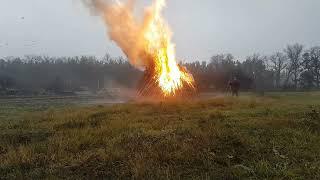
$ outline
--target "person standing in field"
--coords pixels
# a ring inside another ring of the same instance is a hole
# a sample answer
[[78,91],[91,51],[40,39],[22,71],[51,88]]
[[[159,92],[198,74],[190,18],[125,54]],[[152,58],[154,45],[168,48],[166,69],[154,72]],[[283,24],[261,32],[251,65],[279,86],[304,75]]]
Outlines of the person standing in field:
[[237,97],[239,96],[240,82],[236,79],[238,78],[234,78],[231,82],[230,80],[228,85],[231,91],[232,95],[233,96],[237,96]]

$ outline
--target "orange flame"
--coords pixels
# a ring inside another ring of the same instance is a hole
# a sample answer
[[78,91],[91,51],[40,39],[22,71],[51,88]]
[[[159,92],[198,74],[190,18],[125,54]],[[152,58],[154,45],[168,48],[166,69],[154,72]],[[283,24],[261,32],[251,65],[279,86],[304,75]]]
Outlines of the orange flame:
[[177,90],[183,88],[184,83],[190,84],[193,88],[194,80],[192,75],[180,69],[176,61],[175,54],[175,47],[173,43],[171,43],[171,34],[167,24],[164,21],[160,14],[162,9],[165,5],[165,0],[157,0],[153,6],[153,11],[154,13],[149,24],[145,30],[144,34],[146,45],[146,49],[147,53],[152,55],[155,65],[155,71],[154,78],[163,92],[165,96],[174,95]]
[[152,68],[153,75],[153,79],[162,91],[164,96],[173,96],[186,85],[187,86],[194,88],[194,80],[192,75],[184,68],[179,66],[176,61],[175,52],[175,46],[171,41],[172,34],[167,23],[164,20],[161,13],[166,4],[166,0],[154,0],[153,4],[145,10],[145,13],[142,21],[135,17],[133,11],[133,1],[129,1],[125,4],[118,1],[116,3],[112,3],[101,0],[90,0],[95,9],[102,14],[108,28],[108,33],[111,39],[115,41],[118,45],[128,57],[130,61],[130,63],[137,67],[142,67],[148,69]]

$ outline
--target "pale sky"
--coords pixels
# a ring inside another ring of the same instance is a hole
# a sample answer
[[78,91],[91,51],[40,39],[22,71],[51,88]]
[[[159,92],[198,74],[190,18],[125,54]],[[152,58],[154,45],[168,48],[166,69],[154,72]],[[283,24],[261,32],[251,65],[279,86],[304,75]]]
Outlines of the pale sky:
[[[267,55],[277,50],[281,50],[289,43],[302,43],[308,47],[320,44],[320,0],[168,0],[165,16],[174,34],[173,40],[176,45],[178,59],[190,61],[201,60],[207,60],[215,53],[231,53],[240,58],[254,53],[258,53]],[[87,8],[82,5],[81,0],[0,0],[0,57],[31,55],[70,56],[89,55],[102,56],[107,52],[113,56],[119,56],[123,55],[120,49],[108,39],[104,25],[99,17],[91,16]],[[136,0],[141,7],[152,0]]]

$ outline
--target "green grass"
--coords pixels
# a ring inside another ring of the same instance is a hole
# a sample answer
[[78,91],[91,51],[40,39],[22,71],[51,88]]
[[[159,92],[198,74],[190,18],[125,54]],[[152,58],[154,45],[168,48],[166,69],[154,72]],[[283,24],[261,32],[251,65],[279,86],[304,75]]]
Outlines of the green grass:
[[16,123],[0,123],[0,177],[7,179],[69,178],[74,179],[110,178],[121,179],[249,179],[320,179],[320,93],[269,93],[264,97],[256,97],[252,95],[246,95],[239,98],[225,97],[218,97],[207,100],[180,102],[144,103],[130,103],[122,105],[54,108],[33,112],[16,112]]

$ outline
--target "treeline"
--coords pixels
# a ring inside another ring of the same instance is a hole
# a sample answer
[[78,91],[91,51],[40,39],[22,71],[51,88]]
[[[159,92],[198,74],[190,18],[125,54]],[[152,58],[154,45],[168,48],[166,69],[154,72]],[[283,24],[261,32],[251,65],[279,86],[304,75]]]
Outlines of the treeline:
[[27,56],[22,58],[18,57],[11,57],[4,59],[0,59],[0,90],[10,90],[19,91],[12,93],[25,94],[37,94],[60,93],[68,91],[88,91],[95,92],[106,87],[119,87],[134,88],[138,79],[140,79],[142,72],[131,66],[123,57],[113,58],[107,55],[100,59],[88,56],[76,57],[61,57]]
[[300,90],[316,90],[320,88],[320,47],[317,46],[306,49],[302,44],[292,44],[294,45],[289,45],[283,50],[275,53],[269,56],[254,54],[241,61],[234,58],[233,54],[221,54],[212,56],[208,64],[207,61],[190,63],[186,64],[189,70],[193,73],[195,78],[199,85],[199,88],[203,90],[208,90],[213,89],[224,90],[227,86],[228,82],[234,78],[237,78],[241,83],[241,88],[244,90],[250,90],[262,92],[267,91],[274,91],[291,90],[295,91]]
[[[13,90],[21,92],[21,94],[38,94],[51,92],[56,93],[67,91],[74,91],[87,90],[92,92],[96,92],[104,88],[136,88],[144,72],[131,66],[128,61],[121,57],[113,58],[108,54],[102,58],[86,56],[78,57],[52,57],[40,56],[8,57],[0,60],[0,93],[4,94],[9,90]],[[231,54],[221,54],[215,55],[208,61],[198,61],[191,63],[183,63],[193,75],[200,91],[222,91],[226,89],[229,81],[236,77],[240,81],[242,90],[251,90],[261,92],[275,90],[312,90],[319,89],[320,83],[320,47],[305,48],[299,44],[288,45],[284,50],[267,56],[256,54],[249,56],[244,60],[237,59]]]

